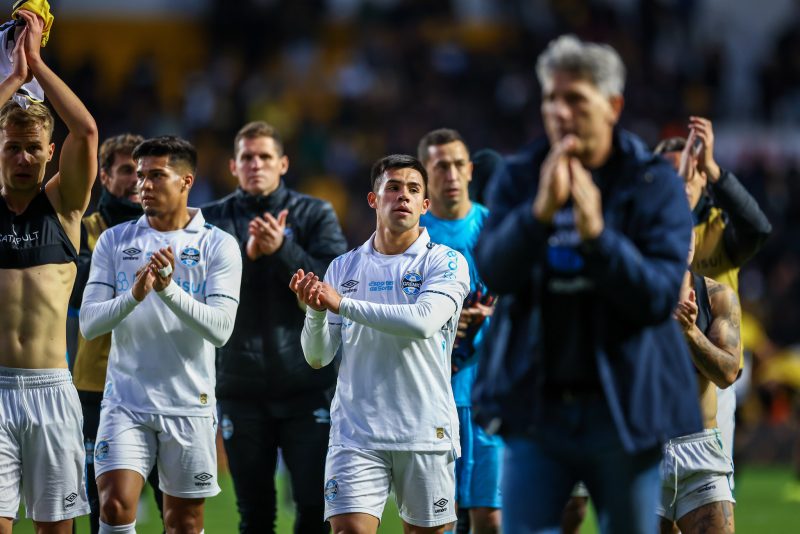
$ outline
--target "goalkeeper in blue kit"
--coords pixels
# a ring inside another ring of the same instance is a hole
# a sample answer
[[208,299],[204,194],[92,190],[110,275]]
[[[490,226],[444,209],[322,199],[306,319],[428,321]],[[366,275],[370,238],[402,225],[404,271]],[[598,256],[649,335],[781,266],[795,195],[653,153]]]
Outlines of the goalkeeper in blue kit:
[[470,200],[468,190],[473,168],[468,148],[458,132],[451,129],[439,129],[427,133],[421,140],[418,147],[418,157],[425,166],[429,176],[430,210],[421,217],[420,224],[426,227],[433,241],[449,246],[464,255],[469,265],[471,285],[469,294],[463,304],[456,341],[452,354],[452,386],[459,418],[462,455],[456,462],[456,500],[460,511],[458,532],[469,532],[470,526],[475,534],[498,532],[501,524],[500,510],[501,506],[500,481],[503,445],[500,437],[487,435],[479,426],[473,424],[471,414],[471,393],[477,370],[478,356],[493,308],[494,296],[488,292],[477,273],[473,252],[488,212],[486,207]]

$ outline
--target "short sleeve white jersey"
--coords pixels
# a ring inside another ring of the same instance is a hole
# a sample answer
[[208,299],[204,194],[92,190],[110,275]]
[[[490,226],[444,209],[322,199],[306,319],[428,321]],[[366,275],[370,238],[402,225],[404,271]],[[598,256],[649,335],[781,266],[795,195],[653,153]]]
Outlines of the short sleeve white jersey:
[[[422,229],[420,236],[403,254],[384,255],[373,249],[374,235],[365,244],[334,260],[329,267],[325,278],[343,297],[339,315],[328,313],[329,329],[340,329],[342,354],[336,390],[331,409],[331,445],[346,445],[376,450],[408,450],[421,451],[454,450],[460,455],[458,420],[451,385],[451,354],[462,304],[469,290],[469,275],[467,262],[461,254],[443,245],[432,243],[426,230]],[[440,324],[429,325],[430,336],[389,333],[380,325],[381,330],[365,325],[364,315],[356,309],[362,301],[377,304],[374,322],[388,321],[395,312],[407,313],[397,305],[414,304],[426,298],[434,298]]]
[[[104,396],[104,401],[123,405],[134,411],[167,415],[207,415],[215,407],[215,347],[202,330],[182,319],[168,307],[164,297],[153,290],[138,304],[130,293],[138,269],[147,264],[153,252],[170,245],[176,260],[171,284],[162,293],[172,292],[174,300],[183,300],[195,315],[199,315],[196,303],[220,302],[235,314],[238,305],[242,265],[240,248],[232,236],[205,221],[199,209],[190,209],[193,218],[186,227],[175,231],[161,232],[151,228],[145,215],[137,220],[115,226],[102,233],[93,252],[90,274],[84,299],[84,308],[90,294],[101,295],[100,300],[116,300],[130,308],[113,328]],[[182,291],[192,298],[186,299]]]

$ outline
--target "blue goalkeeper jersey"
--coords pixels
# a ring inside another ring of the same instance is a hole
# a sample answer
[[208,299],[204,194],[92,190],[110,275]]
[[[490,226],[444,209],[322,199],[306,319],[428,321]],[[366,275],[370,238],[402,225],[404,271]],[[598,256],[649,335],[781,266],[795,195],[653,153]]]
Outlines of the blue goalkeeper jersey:
[[[469,264],[470,286],[470,291],[474,292],[478,288],[485,288],[478,273],[474,257],[474,249],[477,244],[479,236],[489,212],[487,207],[473,201],[471,210],[464,218],[456,220],[447,220],[436,217],[430,211],[421,217],[420,225],[426,227],[432,241],[445,245],[463,254]],[[475,353],[466,364],[461,366],[458,372],[454,373],[451,380],[456,406],[461,407],[469,407],[471,403],[471,391],[476,375],[478,358],[481,348],[484,332],[488,330],[489,319],[487,319],[476,334],[474,340]]]

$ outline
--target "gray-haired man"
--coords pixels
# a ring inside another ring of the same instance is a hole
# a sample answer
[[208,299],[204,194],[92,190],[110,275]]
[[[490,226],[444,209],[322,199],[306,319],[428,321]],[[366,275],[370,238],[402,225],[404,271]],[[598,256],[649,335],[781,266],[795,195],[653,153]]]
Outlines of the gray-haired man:
[[619,55],[611,48],[565,36],[553,41],[538,60],[537,71],[542,89],[542,112],[547,138],[508,160],[508,174],[498,177],[487,202],[490,212],[477,249],[477,267],[488,287],[500,295],[492,328],[492,347],[480,369],[473,396],[473,411],[478,422],[504,436],[506,447],[502,493],[504,531],[518,533],[558,531],[563,507],[576,480],[584,480],[596,504],[601,531],[617,533],[651,533],[658,528],[653,514],[660,492],[659,463],[662,443],[672,437],[701,430],[691,362],[677,325],[671,318],[686,266],[692,222],[682,189],[673,168],[652,154],[640,139],[616,127],[622,108],[625,70]]

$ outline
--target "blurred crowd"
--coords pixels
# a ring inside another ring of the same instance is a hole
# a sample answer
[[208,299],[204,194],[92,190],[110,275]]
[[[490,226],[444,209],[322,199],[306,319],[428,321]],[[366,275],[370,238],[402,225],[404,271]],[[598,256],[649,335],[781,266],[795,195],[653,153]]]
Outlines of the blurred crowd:
[[[566,32],[616,47],[629,69],[622,123],[653,145],[662,137],[685,134],[689,114],[709,117],[716,126],[720,164],[733,170],[759,202],[773,224],[773,234],[762,251],[741,272],[741,293],[748,316],[748,341],[764,376],[800,388],[800,238],[794,231],[800,217],[800,142],[792,145],[800,126],[800,4],[781,0],[763,2],[696,0],[441,0],[252,0],[235,3],[212,0],[192,31],[200,33],[202,68],[174,64],[184,82],[180,99],[164,99],[164,66],[147,53],[129,65],[122,89],[113,95],[99,89],[105,66],[89,57],[78,69],[59,69],[95,116],[102,138],[129,130],[147,136],[174,132],[195,142],[200,154],[199,179],[190,202],[195,206],[229,193],[237,184],[227,169],[235,132],[244,122],[262,118],[281,131],[291,163],[287,182],[292,186],[333,202],[351,244],[366,239],[372,215],[365,202],[369,166],[381,155],[394,152],[413,153],[420,134],[440,126],[459,129],[473,149],[490,147],[507,154],[541,133],[539,91],[533,71],[534,60],[551,38]],[[57,22],[54,37],[53,55],[59,50]],[[771,371],[774,360],[785,366]]]

